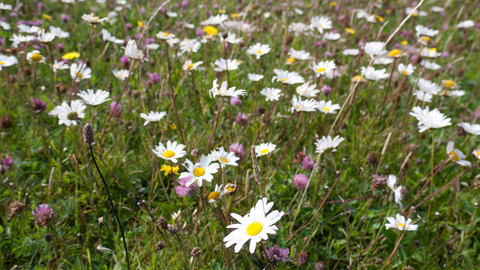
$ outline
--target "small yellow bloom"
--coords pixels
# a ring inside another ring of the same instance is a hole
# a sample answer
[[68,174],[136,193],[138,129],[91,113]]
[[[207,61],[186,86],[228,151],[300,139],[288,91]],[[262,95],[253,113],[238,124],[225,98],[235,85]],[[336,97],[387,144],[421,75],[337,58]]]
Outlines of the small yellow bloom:
[[166,176],[167,176],[173,173],[174,174],[179,175],[178,170],[179,172],[179,166],[172,166],[174,167],[167,165],[162,165],[160,171],[163,171],[165,175]]
[[404,56],[404,55],[400,50],[396,49],[393,50],[388,53],[388,56],[394,58],[398,58]]
[[177,128],[175,124],[176,123],[170,122],[167,126],[166,122],[164,125],[164,129],[166,130],[170,129],[172,130],[176,130]]
[[206,26],[208,27],[203,28],[203,30],[206,34],[207,32],[207,35],[213,36],[218,35],[218,30],[214,27],[210,26]]
[[405,41],[401,41],[401,45],[407,45],[408,43],[408,41],[404,40]]
[[380,16],[376,15],[376,20],[379,22],[384,22],[384,18]]
[[351,34],[355,34],[356,32],[356,31],[350,28],[345,28],[345,31]]
[[353,82],[359,82],[357,81],[361,82],[365,82],[368,81],[361,76],[358,75],[354,77],[350,80]]
[[337,6],[337,2],[333,2],[329,5],[332,7]]
[[42,17],[47,20],[50,21],[52,19],[51,16],[50,16],[46,14],[42,14]]
[[219,12],[220,14],[224,14],[227,12],[223,9],[220,9]]
[[308,8],[312,7],[312,4],[310,3],[308,4],[307,5]]
[[62,56],[63,59],[67,59],[70,60],[75,58],[80,57],[80,54],[75,52],[72,52],[68,53]]
[[237,13],[233,13],[232,16],[233,18],[237,18],[238,16],[238,14]]
[[391,12],[391,10],[387,10],[386,13],[386,14],[390,14]]
[[453,88],[457,88],[459,86],[452,80],[442,80],[442,83],[445,87],[453,89]]

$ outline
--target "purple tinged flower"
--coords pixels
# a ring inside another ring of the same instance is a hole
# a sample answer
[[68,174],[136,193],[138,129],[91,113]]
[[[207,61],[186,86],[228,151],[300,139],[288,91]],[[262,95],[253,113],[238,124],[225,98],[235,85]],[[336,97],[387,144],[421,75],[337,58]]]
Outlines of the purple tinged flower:
[[310,155],[309,157],[308,155],[304,157],[301,163],[303,169],[310,171],[314,169],[315,163],[313,158],[314,157]]
[[410,35],[408,31],[406,30],[402,30],[402,32],[400,34],[401,37],[408,37]]
[[70,18],[69,16],[65,14],[61,14],[60,17],[62,21],[67,22],[71,19]]
[[287,46],[285,46],[283,52],[284,50],[284,54],[287,54],[289,52],[290,48]]
[[445,11],[442,11],[440,14],[441,17],[445,17],[446,14]]
[[114,101],[110,103],[110,112],[113,117],[120,118],[121,116],[122,110],[122,106],[116,102]]
[[242,103],[241,99],[237,97],[232,97],[230,100],[230,104],[236,106],[240,106]]
[[27,21],[21,20],[19,20],[17,24],[27,25],[28,24]]
[[32,107],[35,111],[39,112],[42,112],[46,110],[46,103],[39,99],[33,99],[32,103]]
[[219,7],[219,5],[217,4],[215,4],[211,7],[214,9],[218,9]]
[[293,177],[293,182],[296,188],[298,189],[302,189],[306,188],[306,187],[309,182],[309,180],[305,174],[298,174]]
[[442,27],[442,30],[446,30],[449,29],[449,25],[448,24],[444,24]]
[[447,51],[443,51],[441,55],[442,58],[445,58],[449,56],[449,52]]
[[11,156],[9,156],[9,157],[2,160],[1,161],[5,167],[9,168],[13,166],[13,160]]
[[145,38],[145,44],[148,45],[155,42],[155,39],[151,37],[147,38]]
[[18,14],[14,12],[12,12],[8,15],[13,18],[18,17]]
[[147,73],[148,77],[149,76],[152,83],[152,84],[156,84],[160,82],[160,78],[158,74],[159,73],[153,72],[155,73]]
[[283,249],[281,248],[277,245],[273,246],[272,246],[267,249],[266,250],[266,257],[264,253],[263,256],[266,258],[272,258],[272,256],[276,256],[277,259],[281,262],[286,262],[290,261],[289,254],[290,256],[290,252],[289,248]]
[[431,24],[427,24],[426,27],[430,29],[432,28],[432,25]]
[[122,66],[124,69],[128,69],[130,65],[129,59],[128,56],[124,55],[120,58],[120,61],[122,65]]
[[474,27],[478,27],[476,28],[480,27],[480,22],[478,22],[474,24]]
[[137,39],[141,39],[143,35],[139,33],[140,34],[136,34],[135,37]]
[[143,6],[140,10],[141,14],[144,15],[146,14],[146,11],[144,7]]
[[45,7],[43,3],[42,2],[38,2],[37,5],[37,6],[39,10],[43,10]]
[[32,213],[36,221],[36,224],[40,227],[46,226],[47,225],[56,218],[56,216],[53,211],[48,204],[40,204],[36,209],[32,211]]
[[418,58],[417,57],[417,55],[413,55],[410,57],[410,61],[413,62],[419,62],[415,60]]
[[208,11],[206,13],[207,18],[208,17],[212,16],[212,12]]
[[245,156],[245,152],[243,147],[242,144],[238,143],[234,143],[229,146],[229,151],[234,153],[236,157],[243,158]]
[[341,15],[337,18],[341,21],[343,21],[346,17],[346,16],[342,14],[343,15]]
[[235,119],[235,123],[240,126],[246,126],[248,123],[248,116],[244,113],[238,113]]
[[5,39],[4,38],[0,38],[0,45],[4,45],[5,43]]
[[327,85],[323,85],[321,89],[321,92],[326,96],[330,95],[332,93],[332,89],[331,87]]
[[167,6],[166,8],[165,6],[163,9],[162,7],[162,12],[166,13],[168,10]]
[[4,17],[0,17],[0,21],[7,22],[9,21]]
[[318,42],[315,42],[315,47],[317,48],[321,46],[321,42],[320,41],[316,41]]
[[190,1],[185,1],[181,3],[181,7],[184,8],[188,7],[190,5]]
[[236,8],[237,12],[240,12],[242,10],[242,6],[241,5],[237,5]]
[[[383,17],[385,14],[385,12],[383,11],[379,11],[379,15]],[[338,12],[338,11],[337,10],[337,12]]]
[[197,187],[196,183],[195,182],[191,184],[191,185],[187,187],[186,185],[187,183],[193,176],[188,176],[190,177],[181,178],[183,179],[178,180],[179,185],[175,186],[175,190],[178,195],[182,197],[189,196],[193,195],[194,194]]
[[65,48],[65,44],[63,43],[59,43],[58,42],[57,47],[59,50],[64,50]]
[[366,30],[370,28],[369,27],[367,24],[363,24],[362,27],[365,31]]
[[132,25],[130,23],[126,23],[124,27],[125,30],[128,31],[132,29]]
[[399,49],[400,47],[400,43],[395,43],[395,46],[394,44],[395,49]]
[[203,29],[201,27],[197,27],[195,30],[195,32],[198,37],[203,36]]

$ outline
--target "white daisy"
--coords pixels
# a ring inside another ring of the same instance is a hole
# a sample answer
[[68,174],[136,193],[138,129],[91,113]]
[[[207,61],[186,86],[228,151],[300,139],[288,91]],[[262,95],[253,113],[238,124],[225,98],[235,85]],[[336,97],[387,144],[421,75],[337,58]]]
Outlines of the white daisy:
[[227,226],[228,229],[236,229],[223,239],[227,248],[235,244],[236,244],[234,249],[237,254],[246,242],[250,240],[249,247],[250,253],[255,254],[256,244],[262,240],[268,240],[268,234],[275,234],[278,228],[274,225],[283,216],[284,212],[279,212],[276,210],[267,215],[267,213],[272,209],[274,202],[267,203],[267,199],[263,198],[257,202],[255,207],[253,207],[248,214],[243,217],[234,213],[229,214],[240,223],[238,224],[232,224]]
[[269,45],[267,44],[256,43],[256,44],[251,46],[247,49],[247,53],[250,54],[255,55],[257,59],[261,58],[259,57],[266,54],[270,52],[271,49]]
[[304,111],[315,111],[315,110],[317,107],[318,103],[315,99],[303,100],[295,95],[292,98],[291,105],[292,103],[291,111],[293,114],[296,110],[297,112]]
[[208,198],[208,202],[211,203],[216,202],[224,195],[223,188],[222,190],[223,185],[217,186],[219,185],[215,185],[215,190],[209,193]]
[[334,114],[338,113],[335,111],[339,109],[342,107],[338,104],[332,104],[332,101],[328,101],[326,103],[324,100],[320,100],[317,106],[317,110],[326,114]]
[[76,125],[77,123],[76,119],[79,118],[84,118],[85,116],[84,109],[85,111],[86,107],[80,100],[74,100],[70,102],[72,103],[70,107],[67,102],[63,101],[61,105],[56,107],[55,110],[59,119],[59,125],[64,124],[67,126]]
[[374,58],[374,56],[383,54],[387,53],[387,51],[383,49],[385,45],[385,43],[383,42],[367,42],[364,47],[364,50],[366,54],[370,55],[371,58]]
[[130,71],[123,69],[119,69],[121,70],[112,70],[113,75],[118,79],[122,81],[126,80],[127,76],[128,78],[129,72]]
[[275,69],[274,70],[274,71],[276,75],[272,78],[272,82],[275,81],[279,81],[285,84],[289,84],[304,83],[304,79],[296,72],[292,71],[292,72]]
[[257,157],[266,155],[275,150],[276,149],[276,145],[271,143],[262,143],[259,145],[255,146],[255,152]]
[[144,124],[144,126],[151,122],[155,122],[160,121],[163,117],[167,115],[167,113],[165,112],[149,112],[148,114],[142,113],[141,112],[140,117],[146,120],[146,121]]
[[298,51],[292,48],[292,49],[289,50],[288,55],[291,57],[287,60],[287,64],[292,64],[296,63],[296,60],[305,60],[310,59],[310,53],[307,52],[303,50],[300,50]]
[[18,59],[14,56],[10,56],[2,55],[0,53],[0,72],[4,66],[5,67],[6,67],[14,65],[18,63]]
[[159,39],[166,40],[170,39],[175,38],[175,35],[170,33],[159,31],[156,36]]
[[332,140],[331,136],[325,137],[324,135],[321,139],[317,140],[315,144],[316,148],[316,153],[323,153],[326,151],[337,152],[336,147],[338,147],[340,143],[344,141],[346,139],[337,135],[333,140]]
[[200,25],[216,25],[221,24],[226,20],[228,19],[228,15],[224,14],[217,14],[216,16],[212,16],[208,19],[202,22],[200,22]]
[[433,58],[437,57],[441,55],[441,53],[438,53],[436,48],[432,48],[424,47],[421,52],[420,55],[423,57],[429,57]]
[[243,41],[243,39],[242,37],[236,38],[236,34],[232,32],[228,32],[227,37],[225,40],[222,35],[221,37],[220,35],[220,40],[223,44],[224,41],[231,44],[237,44]]
[[20,43],[28,42],[32,41],[36,39],[36,37],[32,36],[25,36],[13,34],[12,37],[11,39],[10,37],[10,41],[13,41],[12,46],[12,47],[17,48]]
[[373,63],[377,65],[387,65],[393,63],[394,60],[392,58],[388,57],[379,57],[375,59]]
[[219,162],[222,168],[226,165],[234,166],[238,166],[237,162],[240,158],[235,156],[235,152],[226,152],[224,148],[220,146],[217,150],[213,150],[210,155],[212,157],[212,161],[216,161]]
[[427,36],[432,37],[436,36],[439,32],[439,30],[436,30],[430,29],[421,25],[417,25],[415,28],[417,37],[418,36]]
[[37,26],[30,26],[23,24],[18,24],[17,27],[20,33],[26,33],[33,34],[31,33],[36,33],[41,29]]
[[87,24],[95,26],[101,23],[102,25],[104,21],[108,21],[109,19],[108,17],[99,19],[101,18],[98,17],[93,15],[93,13],[91,14],[84,14],[82,17],[82,18]]
[[437,70],[441,68],[441,65],[437,64],[438,63],[428,61],[426,60],[422,60],[420,64],[421,65],[425,67],[426,69],[433,70]]
[[293,33],[297,36],[301,34],[310,35],[312,34],[312,30],[309,25],[307,25],[301,22],[294,22],[289,25],[288,30],[290,32],[295,32]]
[[68,38],[70,34],[71,33],[63,31],[60,27],[49,26],[50,33],[51,33],[55,36],[59,38]]
[[316,16],[311,18],[311,22],[310,26],[311,30],[316,29],[322,34],[325,29],[331,29],[332,27],[332,21],[328,18],[321,16],[323,17],[320,17]]
[[328,72],[336,68],[334,61],[322,61],[318,63],[313,62],[311,68],[315,73],[318,78],[321,75],[323,75]]
[[0,2],[0,10],[13,10],[13,6],[11,5],[5,4]]
[[0,21],[0,26],[5,30],[10,30],[11,28],[10,24],[6,22],[2,21]]
[[213,86],[210,90],[210,96],[216,97],[217,95],[225,97],[232,97],[245,96],[247,91],[242,89],[236,90],[235,91],[236,87],[234,87],[228,88],[228,84],[226,81],[221,83],[223,84],[220,86],[222,87],[218,88],[217,80],[216,78],[213,82]]
[[125,55],[131,59],[140,60],[144,60],[144,56],[143,52],[139,49],[138,49],[136,41],[131,39],[132,40],[129,40],[126,47],[125,48]]
[[385,68],[380,70],[375,70],[375,68],[371,67],[367,67],[365,70],[365,67],[362,67],[361,69],[362,77],[363,75],[366,79],[374,81],[377,81],[388,78],[389,76],[388,72],[387,74]]
[[428,129],[436,129],[451,125],[451,118],[447,118],[441,113],[436,109],[430,111],[428,106],[423,110],[417,106],[412,109],[413,112],[410,112],[410,115],[416,117],[418,121],[419,132],[421,133]]
[[46,58],[39,53],[41,52],[37,50],[33,50],[32,52],[27,53],[27,55],[26,57],[30,64],[37,63],[44,63],[46,62]]
[[81,97],[84,101],[84,103],[93,107],[97,106],[111,99],[109,97],[109,92],[102,90],[97,90],[95,93],[92,89],[87,89],[87,91],[82,91],[78,94],[77,95]]
[[474,156],[478,159],[480,159],[480,148],[478,148],[473,151]]
[[401,62],[398,66],[398,72],[404,75],[409,76],[414,72],[415,68],[412,64],[410,64],[407,66],[406,66],[402,63]]
[[48,43],[54,40],[55,39],[55,35],[51,33],[46,33],[44,29],[42,29],[38,31],[38,40],[43,43]]
[[104,41],[108,41],[117,44],[123,44],[124,42],[124,40],[120,39],[118,39],[110,34],[106,29],[102,29],[101,34],[102,32],[102,38]]
[[464,122],[457,125],[461,127],[465,130],[465,132],[469,133],[473,135],[480,135],[480,125],[478,124],[472,124]]
[[325,33],[323,37],[326,40],[337,40],[341,38],[341,35],[338,33],[328,32],[330,33]]
[[173,39],[168,39],[166,40],[167,44],[171,47],[173,47],[173,45],[178,44],[180,41],[180,39],[176,38],[171,38]]
[[418,100],[425,102],[431,102],[433,97],[432,94],[422,91],[416,91],[412,94],[417,97]]
[[191,162],[187,157],[186,161],[183,164],[189,172],[182,172],[179,178],[182,179],[188,177],[190,178],[186,184],[187,187],[191,185],[192,183],[196,182],[197,186],[201,187],[203,185],[202,180],[209,182],[213,181],[213,174],[218,172],[219,164],[215,163],[211,163],[213,157],[201,155],[200,162],[195,164]]
[[459,23],[458,22],[457,28],[469,28],[474,26],[475,24],[473,20],[465,20],[467,21],[463,21]]
[[281,89],[273,88],[264,88],[260,93],[266,97],[266,101],[275,101],[279,99],[282,94],[281,93]]
[[321,91],[315,88],[317,87],[315,83],[310,84],[309,82],[306,83],[301,85],[296,88],[296,92],[301,96],[308,98],[312,98],[316,97],[317,93],[318,93]]
[[182,68],[187,71],[193,70],[197,70],[197,67],[202,64],[204,63],[201,61],[194,63],[190,60],[186,60]]
[[87,65],[83,64],[78,65],[77,63],[73,63],[70,67],[70,73],[73,80],[74,78],[76,82],[80,82],[83,79],[87,79],[91,78],[91,69],[85,66]]
[[174,163],[177,163],[177,158],[181,158],[187,154],[188,153],[184,150],[183,150],[186,146],[182,144],[179,144],[176,142],[167,141],[166,148],[163,143],[159,142],[159,143],[153,151],[156,155],[157,156],[165,160],[168,160]]
[[466,156],[459,150],[454,148],[454,142],[452,141],[448,143],[446,149],[447,154],[451,160],[462,166],[470,166],[472,165],[471,162],[470,162],[466,160],[465,159]]
[[435,95],[442,91],[442,89],[440,86],[433,82],[422,78],[421,77],[418,81],[417,85],[419,89],[427,93],[429,93],[433,95]]
[[252,73],[249,73],[248,76],[248,80],[253,81],[259,81],[264,78],[264,75]]
[[396,214],[396,218],[392,217],[387,217],[387,219],[389,223],[385,224],[386,228],[386,229],[393,228],[403,231],[403,230],[410,231],[415,231],[418,229],[418,225],[414,225],[413,226],[412,221],[409,217],[406,221],[405,217],[399,214]]
[[464,95],[465,93],[465,91],[461,90],[455,90],[447,92],[448,93],[447,96],[454,97],[460,97]]
[[237,70],[240,64],[240,62],[236,59],[232,59],[234,60],[227,59],[227,62],[225,59],[221,58],[221,59],[215,61],[215,66],[214,71],[220,72],[221,71],[226,71]]
[[390,188],[394,195],[395,201],[402,209],[403,207],[403,205],[401,197],[401,191],[403,187],[401,186],[399,186],[395,188],[396,180],[397,182],[397,177],[394,175],[389,175],[387,181],[387,186]]
[[355,56],[359,54],[361,52],[357,49],[345,49],[342,53],[343,55],[350,56]]

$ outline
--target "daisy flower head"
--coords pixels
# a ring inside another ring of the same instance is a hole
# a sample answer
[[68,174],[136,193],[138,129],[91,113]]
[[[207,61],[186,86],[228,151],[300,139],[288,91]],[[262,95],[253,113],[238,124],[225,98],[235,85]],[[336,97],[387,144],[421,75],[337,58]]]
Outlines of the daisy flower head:
[[42,29],[38,31],[38,38],[40,42],[44,43],[48,43],[54,40],[56,36],[54,34],[50,33],[46,33],[44,29]]
[[228,71],[237,70],[240,64],[240,63],[241,62],[236,59],[232,59],[234,60],[228,59],[226,60],[222,58],[220,59],[215,61],[215,66],[214,71],[220,72],[221,71]]
[[420,55],[420,56],[425,57],[435,58],[440,56],[442,54],[436,51],[438,50],[435,48],[430,48],[424,47],[421,52]]
[[310,35],[312,34],[312,30],[309,25],[307,25],[301,22],[294,22],[289,25],[288,30],[289,32],[293,32],[296,36],[298,36],[302,34],[306,35]]
[[419,89],[425,92],[435,95],[441,92],[442,90],[442,88],[440,86],[433,82],[422,78],[421,77],[418,81],[417,85]]
[[276,75],[272,78],[272,82],[277,81],[279,81],[285,84],[289,84],[304,83],[304,79],[296,72],[292,71],[292,72],[282,70],[274,69],[274,71]]
[[480,125],[478,124],[472,124],[464,122],[457,125],[461,127],[466,131],[464,132],[466,132],[473,135],[480,135]]
[[239,222],[239,224],[232,224],[227,226],[228,229],[236,229],[233,231],[223,239],[227,248],[235,244],[234,252],[238,253],[246,242],[250,240],[249,247],[250,253],[255,253],[256,246],[259,241],[268,239],[268,234],[276,234],[277,227],[274,224],[284,215],[284,211],[280,212],[276,210],[270,213],[269,213],[274,204],[273,202],[267,203],[267,199],[263,198],[257,202],[255,206],[251,208],[250,212],[243,217],[235,213],[231,213],[231,216]]
[[83,64],[78,65],[77,63],[73,63],[70,67],[70,74],[72,78],[73,79],[77,82],[79,82],[83,79],[87,79],[91,78],[91,69],[85,66],[87,65]]
[[264,75],[252,73],[249,73],[248,76],[248,80],[253,81],[259,81],[264,78]]
[[434,62],[431,62],[426,60],[422,60],[420,63],[420,65],[424,66],[426,69],[433,70],[437,70],[441,68],[442,66]]
[[355,56],[359,54],[361,52],[357,49],[345,49],[342,53],[343,55],[348,56]]
[[462,166],[469,166],[473,165],[469,161],[465,160],[466,156],[459,150],[454,148],[454,142],[452,141],[447,144],[446,151],[449,158],[451,160]]
[[159,31],[156,36],[157,38],[162,40],[166,40],[170,39],[175,38],[175,35],[170,33]]
[[223,185],[217,186],[219,185],[215,185],[215,190],[209,193],[208,198],[208,202],[211,203],[216,202],[224,195],[223,188],[222,190]]
[[376,65],[387,65],[393,63],[393,59],[389,57],[377,57],[374,61],[373,63]]
[[59,119],[59,125],[64,124],[67,126],[76,125],[77,123],[77,119],[80,118],[84,118],[85,116],[84,109],[85,111],[86,107],[80,100],[72,100],[70,107],[67,102],[63,101],[63,103],[55,108],[55,110]]
[[305,60],[310,59],[310,53],[307,52],[303,50],[300,50],[298,51],[292,48],[291,48],[288,53],[288,55],[291,57],[287,60],[287,64],[292,64],[296,63],[296,60]]
[[130,71],[123,69],[119,70],[112,70],[113,75],[118,79],[122,81],[126,80],[127,76],[128,78],[129,72]]
[[399,58],[405,56],[405,55],[406,54],[401,51],[397,49],[395,49],[393,50],[389,52],[388,51],[388,56],[392,58]]
[[399,186],[395,188],[396,180],[397,182],[397,177],[394,175],[389,175],[387,179],[387,186],[390,188],[394,195],[395,201],[401,208],[403,208],[402,197],[401,191],[403,187],[401,186]]
[[18,63],[18,59],[14,56],[10,56],[2,55],[0,53],[0,72],[2,69],[2,67],[6,67],[14,65]]
[[367,17],[367,21],[371,23],[376,24],[382,23],[384,22],[384,18],[380,16],[376,15],[371,15]]
[[108,17],[104,18],[100,18],[96,16],[95,17],[93,13],[91,14],[84,14],[82,17],[83,21],[92,26],[95,26],[101,23],[102,25],[104,21],[108,21],[109,19]]
[[36,50],[32,50],[34,51],[29,52],[26,57],[30,64],[37,63],[45,63],[46,59],[45,57],[41,55],[40,51]]
[[10,37],[10,41],[13,41],[12,46],[12,47],[17,48],[20,43],[29,42],[36,39],[36,37],[32,36],[25,36],[13,34],[12,37],[11,39]]
[[320,139],[316,141],[315,145],[316,147],[316,153],[323,153],[327,151],[336,152],[336,146],[337,148],[340,144],[342,142],[346,139],[337,135],[333,140],[331,136],[326,137],[324,136]]
[[324,100],[320,100],[322,101],[319,101],[317,106],[317,110],[326,114],[334,114],[338,113],[335,111],[341,108],[339,104],[332,104],[332,101],[329,101],[325,102]]
[[224,148],[220,146],[217,150],[213,150],[210,155],[212,157],[212,161],[216,161],[219,162],[222,168],[226,165],[234,166],[238,166],[237,162],[240,158],[236,156],[234,152],[226,152]]
[[186,145],[180,144],[176,142],[167,141],[166,148],[162,142],[159,142],[159,143],[153,151],[157,156],[165,160],[168,160],[174,163],[177,163],[177,159],[182,157],[186,155],[188,153],[184,150],[185,146]]
[[136,41],[132,39],[131,38],[128,42],[126,47],[125,48],[125,55],[131,59],[138,60],[144,60],[144,56],[143,52],[139,49],[138,48]]
[[364,47],[364,49],[365,53],[369,55],[372,59],[373,58],[377,55],[379,55],[387,53],[387,51],[383,49],[385,45],[385,43],[383,42],[367,42]]
[[480,159],[480,148],[478,148],[473,151],[473,155],[478,159]]
[[413,73],[416,67],[415,68],[412,64],[408,64],[408,66],[407,66],[402,63],[400,63],[397,68],[398,68],[399,73],[400,73],[404,75],[409,76]]
[[102,34],[102,38],[104,41],[108,41],[117,44],[123,44],[124,42],[124,40],[120,39],[118,39],[110,34],[108,30],[104,29],[103,28],[101,32]]
[[458,22],[457,28],[469,28],[474,26],[475,24],[476,23],[472,20],[465,20],[467,21],[463,21],[459,23]]
[[20,33],[21,32],[32,34],[37,32],[41,29],[37,26],[29,26],[25,24],[18,24],[17,27]]
[[457,89],[458,87],[458,86],[453,80],[447,79],[449,80],[442,80],[442,83],[444,87],[451,89]]
[[362,66],[361,71],[363,77],[364,75],[366,79],[374,81],[377,81],[388,78],[389,76],[388,72],[387,74],[385,68],[380,70],[376,70],[372,67],[370,66],[366,68]]
[[432,37],[436,36],[439,32],[439,30],[435,30],[425,27],[422,25],[417,25],[415,28],[417,37],[418,36],[425,36]]
[[327,32],[329,33],[325,33],[323,37],[326,40],[337,40],[341,38],[341,35],[339,33],[331,32]]
[[198,41],[194,39],[188,40],[188,39],[180,42],[180,51],[182,54],[186,52],[190,53],[191,52],[196,52],[200,49],[201,45],[202,44]]
[[406,221],[405,217],[399,214],[396,214],[396,217],[387,217],[387,219],[389,223],[385,224],[387,230],[388,229],[393,228],[402,231],[404,230],[409,231],[415,231],[418,229],[418,225],[414,225],[413,226],[412,221],[409,217]]
[[271,49],[269,45],[267,44],[256,43],[256,44],[251,46],[247,49],[247,53],[253,55],[258,59],[263,55],[264,55],[270,52]]
[[144,124],[144,126],[151,122],[155,122],[160,121],[163,117],[167,115],[167,113],[165,112],[149,112],[148,114],[142,113],[141,112],[140,117],[147,121]]
[[217,80],[216,78],[213,82],[213,86],[210,90],[210,96],[216,97],[217,95],[225,97],[234,97],[245,96],[247,91],[242,89],[236,90],[236,87],[234,87],[228,88],[228,84],[226,81],[221,83],[223,84],[220,86],[222,87],[218,88]]
[[271,143],[262,143],[259,145],[255,146],[255,152],[257,157],[266,155],[275,150],[276,149],[276,145]]
[[227,32],[227,36],[224,40],[223,36],[220,36],[220,41],[222,42],[226,42],[232,44],[237,44],[243,41],[243,39],[242,37],[236,38],[236,34],[232,32]]
[[315,99],[303,100],[295,95],[292,98],[291,105],[292,103],[291,111],[292,113],[296,112],[305,111],[315,111],[315,110],[317,107],[318,103]]
[[224,21],[228,19],[228,15],[224,14],[217,14],[216,16],[212,16],[208,19],[204,21],[200,22],[200,25],[221,25]]
[[63,62],[61,61],[54,60],[54,64],[52,65],[51,65],[53,72],[57,73],[57,70],[62,70],[69,69],[69,66]]
[[308,98],[313,98],[321,91],[315,88],[317,87],[315,83],[310,84],[309,82],[306,83],[301,85],[296,88],[296,91],[298,95]]
[[431,102],[433,97],[433,95],[429,93],[422,91],[416,91],[412,94],[416,96],[418,100],[425,102]]
[[323,75],[332,70],[336,68],[334,61],[322,61],[318,63],[313,62],[311,68],[315,73],[318,78],[321,75]]
[[463,96],[464,94],[465,96],[465,91],[461,90],[457,90],[449,91],[446,90],[445,92],[444,90],[445,96],[454,97],[454,98]]
[[194,63],[190,60],[186,60],[182,68],[183,68],[183,70],[189,71],[193,70],[197,70],[198,66],[204,63],[201,61]]
[[109,92],[102,90],[97,90],[95,93],[92,89],[87,89],[87,91],[82,91],[78,94],[77,95],[81,97],[84,101],[84,103],[93,107],[97,106],[105,102],[106,101],[110,100],[109,96]]
[[180,174],[180,178],[191,177],[186,184],[187,187],[196,182],[196,183],[200,188],[202,185],[204,180],[210,183],[213,179],[213,174],[218,172],[219,164],[215,163],[212,163],[212,156],[206,156],[202,155],[199,163],[193,163],[187,158],[183,164],[187,171]]
[[171,38],[173,39],[167,39],[166,41],[169,46],[172,47],[176,44],[180,42],[180,39],[176,38]]
[[354,76],[351,80],[353,82],[357,82],[364,83],[368,81],[363,77],[363,76],[358,75]]
[[281,89],[273,88],[264,88],[260,93],[266,97],[266,101],[275,101],[279,99],[282,94],[281,93]]
[[314,17],[312,17],[311,20],[310,28],[313,30],[313,29],[317,29],[319,32],[319,33],[323,34],[324,30],[333,28],[332,27],[332,22],[329,18],[316,16]]
[[426,130],[431,129],[436,129],[451,125],[451,118],[445,118],[447,117],[436,109],[430,111],[428,106],[423,110],[417,106],[412,109],[413,112],[410,112],[410,115],[416,117],[419,122],[418,125],[420,134]]

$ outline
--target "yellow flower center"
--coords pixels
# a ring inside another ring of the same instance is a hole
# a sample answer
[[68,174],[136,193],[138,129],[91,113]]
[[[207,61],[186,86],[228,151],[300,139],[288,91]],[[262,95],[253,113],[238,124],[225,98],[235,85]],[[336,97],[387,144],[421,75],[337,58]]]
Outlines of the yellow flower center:
[[459,161],[459,157],[458,154],[454,151],[452,151],[448,153],[451,159],[458,162]]
[[350,28],[345,28],[345,31],[351,34],[355,34],[356,32],[356,31]]
[[296,61],[297,60],[293,58],[289,58],[287,61],[287,63],[295,63]]
[[431,41],[431,38],[429,37],[423,37],[422,36],[421,41],[428,41],[426,42]]
[[120,77],[121,77],[124,75],[122,74],[117,75]]
[[219,199],[221,195],[221,193],[216,191],[212,191],[214,192],[210,192],[208,196],[208,199],[209,201],[213,199],[214,201],[215,199],[215,201]]
[[302,107],[301,106],[302,105],[297,106],[297,110],[298,110]]
[[271,97],[273,97],[273,94],[270,94]]
[[170,150],[168,150],[164,152],[163,155],[165,158],[170,158],[174,156],[175,154],[176,153]]
[[258,50],[260,51],[257,51],[257,54],[262,54],[262,51]]
[[233,186],[227,186],[226,188],[228,192],[233,192],[235,189],[235,187]]
[[237,15],[239,14],[236,13],[232,14],[233,19],[234,18],[237,18],[239,16]]
[[33,62],[34,61],[36,62],[41,60],[42,58],[40,54],[36,53],[34,53],[31,58]]
[[330,109],[326,107],[325,107],[323,109],[324,111],[328,111],[329,113]]
[[79,72],[76,73],[76,74],[78,78],[82,78],[84,76]]
[[288,79],[284,78],[280,80],[282,81],[283,82],[284,82]]
[[225,158],[222,157],[220,158],[221,162],[227,163],[229,161]]
[[452,87],[454,86],[454,82],[451,80],[447,80],[443,82],[443,85],[446,87]]
[[405,75],[408,75],[408,71],[406,70],[405,70],[401,72]]
[[320,73],[326,70],[325,68],[319,68],[318,67],[317,72]]
[[72,112],[68,114],[67,117],[68,120],[74,120],[78,117],[78,113],[76,112]]
[[4,65],[5,63],[0,61],[0,65]]
[[379,22],[384,22],[384,19],[380,16],[376,15],[376,20]]
[[265,154],[269,152],[269,149],[264,149],[260,151],[261,154]]
[[214,27],[210,26],[206,26],[208,27],[203,28],[203,31],[209,35],[213,36],[218,34],[218,30]]
[[401,45],[407,45],[408,43],[408,41],[401,41]]
[[477,151],[477,155],[480,156],[480,151]]
[[247,234],[250,236],[255,236],[259,234],[262,230],[263,229],[263,225],[261,223],[257,222],[252,222],[247,228]]
[[204,175],[205,174],[205,170],[201,167],[196,168],[194,169],[193,173],[196,177],[200,177]]
[[400,227],[405,227],[405,225],[401,223],[397,223],[397,226]]
[[42,14],[42,17],[45,19],[50,21],[51,20],[51,16],[50,16],[46,14]]
[[432,48],[428,50],[431,52],[435,52],[438,50],[436,48]]
[[391,51],[387,54],[391,57],[395,57],[398,56],[402,54],[401,51],[397,50],[399,49],[395,49]]
[[189,64],[187,68],[187,70],[191,70],[194,66],[193,64]]
[[337,2],[333,2],[330,4],[332,7],[337,5]]
[[321,28],[323,26],[320,24],[318,24],[318,27]]
[[164,36],[166,37],[169,36],[169,33],[164,32]]

